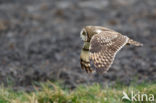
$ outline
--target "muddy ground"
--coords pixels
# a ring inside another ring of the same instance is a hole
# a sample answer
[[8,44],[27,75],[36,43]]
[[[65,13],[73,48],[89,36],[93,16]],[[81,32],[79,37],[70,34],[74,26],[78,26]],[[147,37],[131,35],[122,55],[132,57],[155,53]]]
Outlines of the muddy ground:
[[[155,0],[82,0],[0,0],[0,84],[11,85],[13,84],[15,88],[30,88],[34,82],[41,82],[49,80],[54,81],[63,80],[66,86],[74,87],[78,84],[85,83],[94,83],[99,82],[102,84],[107,84],[113,85],[116,81],[128,85],[132,82],[142,83],[143,82],[156,82],[156,4]],[[112,66],[108,73],[103,75],[95,74],[88,74],[80,69],[79,58],[82,42],[79,35],[80,30],[86,25],[96,25],[108,27],[114,29],[119,32],[143,43],[144,47],[137,47],[129,46],[125,47],[118,53]]]

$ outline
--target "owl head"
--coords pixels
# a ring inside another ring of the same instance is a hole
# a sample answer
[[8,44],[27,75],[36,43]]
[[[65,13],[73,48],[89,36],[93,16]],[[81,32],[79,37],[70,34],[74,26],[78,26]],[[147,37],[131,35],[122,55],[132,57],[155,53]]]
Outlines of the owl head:
[[84,42],[90,42],[91,39],[93,35],[98,34],[103,31],[101,30],[103,29],[96,27],[98,26],[87,26],[83,28],[80,33],[80,36]]

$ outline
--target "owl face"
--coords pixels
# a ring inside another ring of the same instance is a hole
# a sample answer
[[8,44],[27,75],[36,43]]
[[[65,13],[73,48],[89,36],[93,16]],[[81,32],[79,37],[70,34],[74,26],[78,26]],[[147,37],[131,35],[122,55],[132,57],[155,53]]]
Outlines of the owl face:
[[88,35],[86,29],[83,28],[80,33],[80,36],[81,38],[84,42],[87,41],[88,36],[86,35]]
[[94,26],[93,26],[87,26],[83,28],[80,33],[80,36],[84,42],[89,42],[93,35],[98,34],[103,31],[101,30],[102,29]]

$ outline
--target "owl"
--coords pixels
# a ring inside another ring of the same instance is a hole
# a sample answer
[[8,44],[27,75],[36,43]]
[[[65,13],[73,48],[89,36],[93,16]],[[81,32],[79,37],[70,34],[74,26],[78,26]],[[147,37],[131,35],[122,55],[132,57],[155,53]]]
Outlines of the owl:
[[87,26],[83,28],[80,33],[80,36],[84,43],[83,47],[82,48],[80,56],[80,60],[81,68],[85,70],[87,73],[91,73],[95,71],[100,73],[104,73],[107,72],[112,64],[117,53],[123,46],[131,44],[132,45],[138,46],[142,46],[143,44],[133,40],[128,37],[121,34],[111,29],[105,27],[97,26]]

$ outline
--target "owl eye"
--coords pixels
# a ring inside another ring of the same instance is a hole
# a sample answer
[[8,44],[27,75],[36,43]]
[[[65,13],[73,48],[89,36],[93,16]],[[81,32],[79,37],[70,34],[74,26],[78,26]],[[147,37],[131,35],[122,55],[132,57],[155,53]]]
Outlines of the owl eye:
[[84,31],[83,30],[82,35],[86,35],[86,32]]

